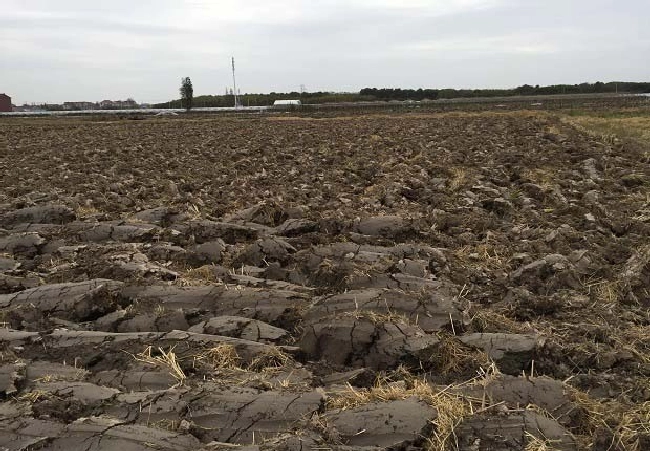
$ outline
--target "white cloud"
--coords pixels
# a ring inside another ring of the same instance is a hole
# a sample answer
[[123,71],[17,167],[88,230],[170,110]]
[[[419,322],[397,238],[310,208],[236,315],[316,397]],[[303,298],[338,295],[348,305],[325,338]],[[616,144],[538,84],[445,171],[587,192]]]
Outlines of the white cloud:
[[302,82],[310,89],[356,89],[367,86],[439,87],[444,86],[514,86],[522,83],[579,82],[581,77],[604,80],[609,78],[650,79],[650,69],[642,55],[650,53],[650,31],[645,22],[650,15],[650,3],[646,0],[626,0],[625,8],[611,0],[426,0],[136,0],[89,1],[85,0],[1,0],[0,41],[2,90],[11,93],[16,101],[65,101],[72,97],[93,99],[134,97],[138,100],[162,100],[176,95],[180,76],[192,76],[197,93],[220,93],[229,82],[229,55],[237,59],[242,91],[296,90]]
[[472,37],[463,37],[447,39],[440,39],[410,43],[399,46],[398,49],[413,54],[435,53],[466,54],[506,54],[510,53],[535,54],[551,53],[563,50],[554,40],[550,40],[542,33],[531,33],[524,32],[510,35],[484,37],[480,38]]
[[423,10],[438,15],[455,14],[461,12],[488,9],[506,4],[506,0],[361,0],[359,3],[367,7],[384,8],[389,8],[394,10],[413,9]]

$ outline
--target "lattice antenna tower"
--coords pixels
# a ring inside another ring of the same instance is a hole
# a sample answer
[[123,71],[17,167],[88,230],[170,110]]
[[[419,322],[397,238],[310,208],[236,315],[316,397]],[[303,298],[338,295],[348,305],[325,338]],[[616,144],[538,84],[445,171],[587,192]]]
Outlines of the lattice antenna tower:
[[233,91],[235,108],[239,107],[239,103],[236,85],[235,70],[235,64],[234,57],[231,57],[232,66],[233,82]]

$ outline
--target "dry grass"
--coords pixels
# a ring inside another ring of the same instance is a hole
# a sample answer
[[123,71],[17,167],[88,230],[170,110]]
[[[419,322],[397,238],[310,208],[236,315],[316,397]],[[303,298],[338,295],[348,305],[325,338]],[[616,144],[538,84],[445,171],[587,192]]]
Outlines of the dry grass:
[[594,285],[593,286],[596,300],[602,303],[607,304],[613,304],[617,303],[620,299],[621,295],[621,284],[618,280],[610,281],[605,280]]
[[590,133],[604,139],[605,142],[611,142],[617,139],[634,139],[650,145],[650,117],[646,116],[618,117],[573,116],[564,120],[578,127],[577,128]]
[[346,312],[340,314],[341,317],[352,317],[356,319],[367,319],[376,325],[380,325],[386,322],[388,322],[409,325],[410,321],[408,317],[401,313],[393,312],[388,307],[386,312],[378,312],[371,310],[357,310]]
[[264,390],[288,390],[302,392],[312,390],[311,380],[299,377],[293,377],[293,370],[288,372],[282,368],[265,368],[259,371],[251,371],[241,368],[216,369],[212,380],[216,383],[230,387],[234,386],[247,387]]
[[635,142],[643,147],[640,163],[650,163],[650,117],[646,115],[639,115],[641,116],[615,117],[575,116],[564,118],[565,122],[569,123],[581,131],[591,135],[604,142],[611,145],[615,145],[621,141]]
[[149,345],[144,351],[136,355],[132,355],[136,360],[142,362],[164,368],[178,381],[178,384],[182,384],[187,378],[181,367],[178,359],[172,348],[166,351],[161,348],[158,348],[158,353]]
[[530,180],[534,183],[542,187],[546,191],[552,191],[557,184],[557,169],[553,168],[549,168],[548,170],[541,168],[535,168],[533,169],[525,169],[522,174],[523,178]]
[[82,219],[90,217],[94,217],[102,212],[93,206],[91,206],[81,205],[76,208],[75,212],[77,217]]
[[198,268],[189,268],[179,272],[180,274],[175,281],[175,285],[186,286],[222,285],[223,281],[215,275],[214,269],[214,265],[205,265]]
[[489,309],[486,309],[475,312],[471,317],[470,322],[471,329],[477,332],[492,333],[502,332],[523,334],[531,332],[531,328],[500,313]]
[[287,354],[275,347],[269,347],[268,350],[259,354],[252,360],[248,366],[248,370],[253,371],[262,371],[266,369],[283,368],[292,362],[292,358]]
[[545,129],[547,133],[557,136],[564,136],[560,129],[557,125],[550,125],[545,128]]
[[641,272],[643,267],[650,262],[650,245],[647,245],[638,247],[626,264],[626,271],[620,272],[617,277],[608,280],[604,279],[584,282],[583,286],[589,296],[593,296],[597,302],[607,305],[615,305],[624,297],[626,285],[629,283],[629,273]]
[[220,369],[235,369],[240,368],[241,360],[234,346],[226,344],[222,344],[207,350],[199,355],[195,356],[196,359],[202,361],[206,361],[215,368]]
[[85,369],[78,369],[74,375],[70,376],[71,375],[51,374],[46,374],[38,378],[34,379],[35,382],[40,382],[45,383],[61,381],[81,381],[85,378],[88,373]]
[[627,326],[624,328],[612,331],[611,335],[617,349],[621,351],[626,351],[632,354],[638,362],[642,362],[644,364],[650,364],[650,342],[648,339],[650,336],[650,326]]
[[587,394],[574,389],[571,394],[571,399],[587,413],[583,426],[584,430],[581,438],[585,445],[591,447],[590,442],[598,430],[610,430],[614,436],[608,449],[623,449],[627,451],[646,451],[641,442],[642,436],[650,436],[650,402],[635,404],[623,403],[615,401],[606,402],[594,399]]
[[485,268],[495,270],[501,270],[508,267],[508,258],[504,255],[508,250],[504,248],[500,249],[491,244],[484,243],[473,246],[467,245],[459,248],[452,253],[464,266],[475,268]]
[[427,448],[431,451],[438,451],[445,450],[457,442],[455,431],[456,427],[467,417],[481,410],[486,410],[485,399],[477,399],[466,396],[461,393],[461,389],[469,386],[482,385],[483,387],[499,373],[496,367],[492,365],[475,378],[463,383],[455,384],[444,387],[437,387],[422,379],[415,377],[402,367],[392,374],[379,377],[372,389],[357,389],[349,384],[345,390],[331,393],[328,402],[328,408],[346,410],[372,402],[384,402],[396,400],[402,400],[415,397],[436,408],[437,416],[432,422],[434,429],[431,436],[427,440]]
[[54,394],[41,390],[35,390],[23,394],[16,398],[19,401],[26,401],[30,403],[35,403],[43,399],[50,399],[54,397]]
[[552,441],[545,439],[541,439],[529,433],[530,432],[525,432],[526,444],[525,451],[557,451],[557,448],[553,447]]
[[431,363],[435,364],[437,371],[444,375],[453,374],[457,374],[472,371],[477,368],[488,367],[493,363],[484,351],[475,349],[466,345],[456,338],[446,334],[438,334],[440,340],[435,353],[431,359]]
[[457,191],[466,184],[468,183],[469,179],[469,174],[467,169],[462,167],[454,167],[450,169],[451,177],[448,184],[449,188],[453,191]]

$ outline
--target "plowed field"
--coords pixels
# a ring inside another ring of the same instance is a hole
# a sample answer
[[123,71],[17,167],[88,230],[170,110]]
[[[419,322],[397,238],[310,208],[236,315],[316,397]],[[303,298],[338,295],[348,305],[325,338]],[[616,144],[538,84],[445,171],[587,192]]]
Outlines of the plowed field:
[[17,450],[432,450],[495,451],[518,450],[648,450],[650,445],[650,150],[637,141],[597,136],[555,115],[523,113],[369,116],[338,118],[148,118],[143,120],[7,119],[0,121],[0,332],[0,449]]

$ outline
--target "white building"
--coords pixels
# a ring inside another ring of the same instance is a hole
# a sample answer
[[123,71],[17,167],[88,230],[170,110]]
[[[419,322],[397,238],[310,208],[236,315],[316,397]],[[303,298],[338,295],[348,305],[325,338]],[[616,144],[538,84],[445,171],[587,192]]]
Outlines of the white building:
[[301,105],[301,101],[299,100],[275,100],[274,102],[274,106],[282,106],[297,105]]

